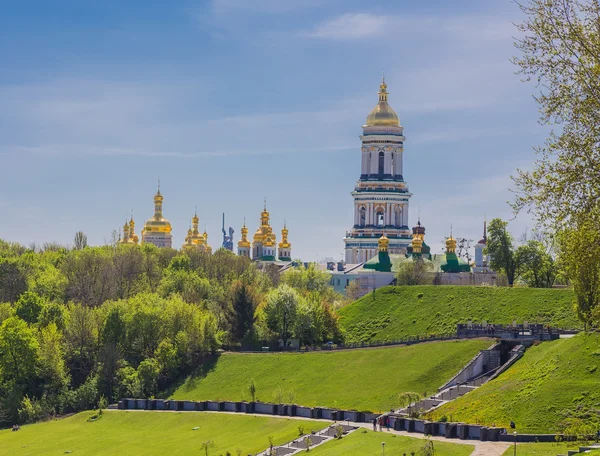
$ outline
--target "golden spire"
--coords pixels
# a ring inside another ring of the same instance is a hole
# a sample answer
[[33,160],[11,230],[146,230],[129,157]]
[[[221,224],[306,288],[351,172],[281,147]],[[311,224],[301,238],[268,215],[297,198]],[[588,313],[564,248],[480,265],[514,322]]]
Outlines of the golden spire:
[[210,254],[212,253],[212,248],[208,243],[208,235],[205,227],[205,230],[203,234],[205,251]]
[[388,252],[389,240],[385,234],[383,234],[379,239],[378,244],[379,252]]
[[163,197],[160,191],[160,182],[159,180],[157,192],[154,197],[155,212],[152,218],[148,219],[145,224],[142,232],[142,236],[149,233],[155,233],[159,232],[164,233],[171,233],[172,229],[170,222],[164,218],[162,211],[163,203]]
[[383,77],[380,85],[380,89],[378,93],[379,99],[378,103],[368,116],[365,126],[399,126],[399,117],[392,108],[388,105],[388,98],[387,85],[385,81],[385,77]]
[[284,226],[282,230],[281,229],[282,237],[281,241],[278,245],[279,249],[287,249],[291,248],[291,244],[288,240],[288,230],[285,222],[284,221]]
[[451,231],[450,236],[446,241],[446,247],[447,253],[455,253],[457,244],[456,240],[453,238],[452,233],[452,225],[451,227]]
[[129,224],[129,236],[132,242],[137,245],[139,242],[139,238],[135,232],[135,223],[133,218],[132,215],[133,210],[132,210],[130,219]]
[[250,243],[247,238],[248,233],[248,229],[246,226],[245,221],[244,219],[244,224],[242,228],[241,229],[241,238],[239,242],[238,240],[238,247],[240,247],[244,248],[244,247],[248,248],[250,247]]

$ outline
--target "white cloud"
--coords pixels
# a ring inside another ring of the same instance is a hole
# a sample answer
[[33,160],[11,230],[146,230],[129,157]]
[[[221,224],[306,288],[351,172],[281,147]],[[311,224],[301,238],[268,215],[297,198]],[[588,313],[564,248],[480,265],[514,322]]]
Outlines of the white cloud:
[[376,38],[385,34],[390,40],[397,40],[404,36],[414,40],[420,35],[425,39],[442,35],[464,40],[489,41],[501,41],[509,39],[516,33],[515,28],[509,20],[499,17],[473,15],[449,16],[441,17],[417,15],[379,15],[367,13],[346,13],[339,16],[323,21],[310,30],[300,34],[306,37],[338,41],[349,41],[364,38]]
[[212,0],[210,7],[214,13],[225,13],[240,12],[245,13],[249,12],[262,13],[285,13],[299,9],[312,7],[323,4],[324,0]]
[[337,40],[353,40],[368,37],[372,37],[380,35],[386,31],[389,22],[387,18],[383,16],[363,13],[348,13],[320,24],[311,31],[304,34],[308,37]]

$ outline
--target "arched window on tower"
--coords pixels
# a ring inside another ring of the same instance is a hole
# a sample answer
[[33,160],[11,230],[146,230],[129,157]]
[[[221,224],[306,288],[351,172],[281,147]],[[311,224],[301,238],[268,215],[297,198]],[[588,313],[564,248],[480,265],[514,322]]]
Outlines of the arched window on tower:
[[394,154],[393,152],[391,155],[391,167],[390,172],[393,177],[395,175],[394,171],[395,167],[395,163]]
[[379,209],[376,214],[376,223],[378,227],[382,227],[384,226],[385,212],[381,209]]
[[364,227],[366,223],[366,209],[363,205],[359,210],[359,226]]
[[379,177],[382,178],[384,174],[384,152],[380,152],[379,154],[378,171]]
[[395,211],[395,226],[398,227],[402,226],[402,207],[400,206],[396,206]]

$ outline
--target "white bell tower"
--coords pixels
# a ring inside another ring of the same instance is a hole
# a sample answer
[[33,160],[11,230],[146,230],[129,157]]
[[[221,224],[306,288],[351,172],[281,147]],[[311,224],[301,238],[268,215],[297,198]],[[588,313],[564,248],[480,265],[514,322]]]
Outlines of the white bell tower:
[[380,86],[378,103],[367,118],[367,122],[363,127],[361,173],[360,178],[352,194],[354,201],[354,225],[344,238],[346,263],[353,264],[366,262],[378,253],[378,239],[384,235],[389,239],[388,252],[394,254],[404,253],[411,242],[411,232],[408,226],[408,213],[410,193],[403,177],[403,145],[405,138],[397,115],[387,102],[387,86],[384,79]]

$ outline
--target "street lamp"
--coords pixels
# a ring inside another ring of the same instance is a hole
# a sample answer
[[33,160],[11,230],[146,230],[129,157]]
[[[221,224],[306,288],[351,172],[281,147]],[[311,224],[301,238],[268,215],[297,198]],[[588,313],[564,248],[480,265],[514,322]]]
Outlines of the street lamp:
[[515,429],[514,434],[515,438],[514,443],[514,456],[518,455],[517,454],[517,432]]
[[385,442],[380,443],[382,444],[382,456],[385,456]]

